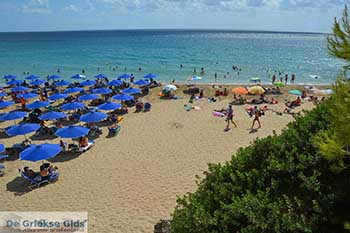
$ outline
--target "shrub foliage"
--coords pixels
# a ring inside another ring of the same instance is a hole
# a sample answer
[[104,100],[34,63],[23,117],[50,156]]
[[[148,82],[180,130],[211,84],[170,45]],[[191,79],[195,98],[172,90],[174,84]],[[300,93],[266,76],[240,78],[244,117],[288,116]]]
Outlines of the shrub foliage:
[[279,135],[270,136],[266,138],[257,140],[247,148],[241,149],[224,165],[209,165],[209,171],[205,173],[205,178],[199,182],[197,191],[178,199],[171,226],[172,232],[177,233],[214,233],[235,232],[250,233],[273,232],[279,233],[298,232],[342,232],[349,217],[350,202],[349,169],[344,169],[339,173],[335,173],[330,170],[330,161],[323,157],[314,141],[315,134],[330,129],[330,113],[327,104],[322,104],[304,116],[300,116]]

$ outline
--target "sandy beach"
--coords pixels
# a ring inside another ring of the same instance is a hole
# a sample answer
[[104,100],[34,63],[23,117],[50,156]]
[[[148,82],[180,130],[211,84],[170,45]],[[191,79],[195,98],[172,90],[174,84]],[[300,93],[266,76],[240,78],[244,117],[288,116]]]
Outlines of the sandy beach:
[[[235,117],[238,127],[224,133],[226,124],[224,118],[213,117],[212,110],[225,108],[232,99],[232,92],[226,97],[219,97],[216,103],[208,103],[207,98],[197,101],[192,105],[200,107],[200,110],[185,111],[184,104],[188,104],[189,96],[182,93],[183,87],[175,92],[183,99],[173,100],[159,100],[158,94],[161,88],[152,89],[149,95],[141,99],[151,102],[153,106],[150,112],[133,113],[133,107],[121,123],[122,129],[116,137],[106,138],[107,128],[103,126],[103,134],[96,140],[95,146],[88,151],[78,156],[59,155],[50,161],[59,168],[60,178],[57,182],[28,192],[25,187],[17,169],[27,165],[38,170],[41,162],[33,163],[25,161],[15,160],[5,162],[6,169],[4,177],[0,177],[0,190],[2,201],[1,211],[87,211],[89,218],[89,232],[105,233],[116,232],[153,232],[154,225],[161,219],[168,219],[176,204],[177,197],[196,190],[196,175],[202,177],[208,163],[224,163],[236,152],[238,148],[246,146],[255,139],[271,135],[274,130],[278,133],[294,118],[290,115],[278,115],[271,111],[267,111],[265,116],[261,117],[262,128],[251,134],[250,127],[253,119],[246,114],[245,108],[251,105],[234,106]],[[287,94],[278,97],[280,104],[268,106],[272,109],[283,112],[285,99],[293,100],[297,97]],[[23,136],[7,138],[0,138],[1,142],[8,147],[23,140]],[[205,98],[213,95],[214,89],[209,86],[205,86],[204,91]],[[306,101],[297,111],[304,109],[308,110],[313,108],[314,104]],[[57,138],[51,141],[47,140],[33,141],[33,143],[58,142]],[[2,122],[0,128],[13,124],[13,122]],[[294,87],[281,88],[285,94],[289,89]]]

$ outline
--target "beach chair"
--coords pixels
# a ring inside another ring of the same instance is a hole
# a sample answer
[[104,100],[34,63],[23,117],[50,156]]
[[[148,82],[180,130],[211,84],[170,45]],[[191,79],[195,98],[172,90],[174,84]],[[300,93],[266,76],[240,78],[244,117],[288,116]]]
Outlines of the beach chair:
[[0,154],[0,162],[4,161],[7,157],[8,159],[8,155],[6,155]]
[[29,177],[20,169],[19,170],[22,178],[26,180],[29,184],[27,187],[31,190],[34,188],[37,188],[44,184],[49,184],[58,180],[59,176],[59,173],[57,172],[56,171],[50,174],[48,179],[41,179],[41,177],[39,176],[33,178]]
[[121,130],[121,126],[117,126],[116,128],[108,128],[109,132],[108,136],[111,137],[118,135],[119,131]]
[[91,128],[88,134],[88,137],[93,138],[95,138],[102,134],[102,130],[99,128]]
[[1,178],[4,174],[5,166],[2,164],[0,164],[0,176]]
[[146,112],[150,111],[151,107],[151,104],[148,102],[147,101],[144,105],[144,112]]

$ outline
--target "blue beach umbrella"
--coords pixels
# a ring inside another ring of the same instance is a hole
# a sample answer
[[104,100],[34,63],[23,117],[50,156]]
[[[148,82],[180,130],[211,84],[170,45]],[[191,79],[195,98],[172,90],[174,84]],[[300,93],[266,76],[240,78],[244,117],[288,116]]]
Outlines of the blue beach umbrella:
[[131,75],[127,74],[123,74],[117,77],[120,79],[127,79],[131,78]]
[[5,147],[4,144],[0,144],[0,153],[1,153],[5,151]]
[[133,96],[125,94],[120,94],[112,96],[113,99],[123,101],[133,100],[134,98]]
[[29,89],[26,87],[22,86],[18,86],[11,89],[12,92],[19,92],[26,91]]
[[84,90],[83,88],[78,87],[75,87],[67,89],[62,93],[68,94],[80,92]]
[[85,127],[77,126],[68,126],[57,130],[55,134],[60,137],[63,138],[79,138],[79,137],[87,135],[89,133],[89,129]]
[[3,92],[0,92],[0,98],[3,97],[7,96],[7,93]]
[[105,102],[107,103],[102,104],[97,107],[100,110],[109,111],[118,109],[122,107],[123,106],[119,103],[109,102]]
[[60,99],[64,99],[68,97],[68,95],[66,94],[57,93],[55,94],[54,94],[48,97],[50,101],[51,100],[54,101]]
[[130,88],[127,88],[123,90],[122,91],[123,94],[129,94],[129,95],[141,93],[141,90],[137,88],[133,88],[129,87]]
[[28,76],[24,79],[31,80],[35,80],[40,79],[40,77],[35,75],[32,75]]
[[58,81],[54,83],[56,86],[67,86],[71,84],[70,82],[63,80],[59,81]]
[[133,82],[134,85],[141,86],[145,86],[150,84],[150,82],[146,80],[141,80],[143,79]]
[[73,76],[70,78],[75,79],[82,79],[87,77],[85,75],[77,74]]
[[44,84],[46,82],[43,80],[36,80],[29,83],[32,85],[37,86]]
[[134,97],[129,95],[123,94],[120,94],[112,96],[113,99],[121,101],[126,101],[134,99]]
[[27,116],[27,112],[19,111],[14,111],[10,112],[0,116],[0,121],[6,121],[19,119],[24,117]]
[[109,84],[106,85],[111,86],[120,86],[124,83],[122,81],[118,80],[113,80],[107,83]]
[[50,103],[46,101],[34,101],[34,102],[27,105],[26,108],[31,109],[37,109],[41,108],[46,107],[49,105],[50,105]]
[[94,100],[99,98],[99,96],[95,94],[85,94],[87,95],[83,95],[78,98],[79,101],[87,101]]
[[96,84],[96,81],[92,80],[88,80],[81,82],[80,85],[83,86],[92,86]]
[[60,145],[56,144],[42,144],[38,145],[31,145],[26,149],[20,153],[20,160],[23,160],[35,162],[37,161],[49,159],[54,157],[62,151],[62,149]]
[[159,77],[155,74],[150,74],[152,73],[148,74],[144,76],[143,77],[143,78],[148,79],[155,79]]
[[14,85],[19,85],[23,83],[23,81],[19,80],[11,79],[10,81],[6,82],[6,84],[11,86]]
[[36,131],[40,128],[40,125],[38,124],[19,124],[21,125],[16,125],[12,126],[8,129],[6,130],[6,134],[10,136],[24,135]]
[[107,76],[103,74],[99,74],[93,77],[100,79],[105,78],[107,78]]
[[39,119],[44,121],[47,120],[54,120],[64,118],[68,117],[67,116],[65,113],[61,112],[53,111],[49,111],[51,112],[48,112],[39,116]]
[[92,92],[96,94],[100,94],[104,95],[109,94],[113,91],[112,90],[107,88],[97,88],[99,89],[94,89]]
[[302,92],[299,90],[291,90],[290,89],[289,94],[300,96],[302,95]]
[[99,112],[90,112],[86,114],[85,114],[80,117],[80,121],[88,123],[92,123],[99,122],[107,118],[109,116],[105,113]]
[[48,81],[49,80],[61,79],[62,78],[58,75],[52,75],[48,77]]
[[0,101],[0,109],[4,109],[5,108],[13,105],[15,103],[12,101]]
[[33,93],[29,92],[30,93],[26,93],[17,95],[18,98],[30,99],[38,97],[38,94]]
[[7,79],[16,79],[16,76],[11,74],[7,75],[6,75],[2,78]]
[[72,102],[62,105],[60,109],[65,111],[74,110],[81,109],[85,107],[85,105],[83,103],[79,102]]

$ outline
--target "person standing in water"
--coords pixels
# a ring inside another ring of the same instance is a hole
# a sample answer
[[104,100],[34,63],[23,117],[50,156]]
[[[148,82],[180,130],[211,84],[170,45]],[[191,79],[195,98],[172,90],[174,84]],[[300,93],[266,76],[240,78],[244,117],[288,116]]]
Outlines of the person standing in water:
[[291,83],[294,84],[295,82],[295,74],[292,74],[291,79]]
[[226,115],[227,127],[226,125],[225,131],[228,131],[230,128],[230,121],[236,128],[237,126],[237,125],[235,121],[233,119],[234,114],[233,110],[232,105],[229,105],[229,106],[226,111]]
[[217,75],[216,71],[214,75],[215,81],[216,84],[217,82]]
[[286,74],[285,77],[285,84],[287,84],[288,80],[288,74]]

